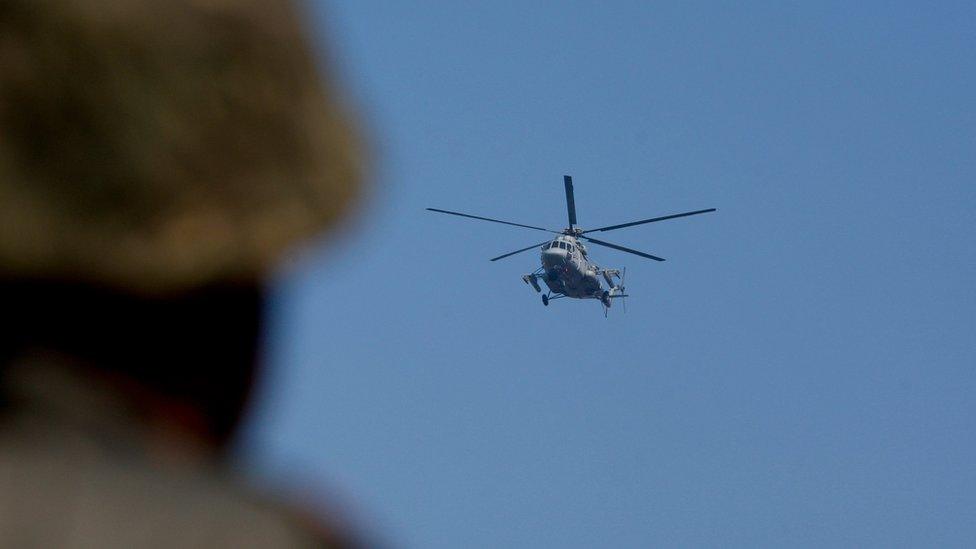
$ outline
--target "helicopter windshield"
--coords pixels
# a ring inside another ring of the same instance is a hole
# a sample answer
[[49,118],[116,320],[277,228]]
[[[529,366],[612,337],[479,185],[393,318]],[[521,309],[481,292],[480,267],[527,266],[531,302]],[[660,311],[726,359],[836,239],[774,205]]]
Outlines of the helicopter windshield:
[[561,249],[566,250],[570,252],[578,248],[571,243],[564,241],[555,241],[544,244],[541,249],[543,250],[554,249]]

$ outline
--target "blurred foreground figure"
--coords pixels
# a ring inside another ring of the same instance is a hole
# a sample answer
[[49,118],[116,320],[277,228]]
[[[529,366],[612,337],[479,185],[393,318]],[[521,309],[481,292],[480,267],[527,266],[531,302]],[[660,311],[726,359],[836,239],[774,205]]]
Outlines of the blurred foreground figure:
[[5,0],[0,3],[0,298],[5,318],[0,355],[0,547],[135,547],[348,545],[338,525],[322,526],[234,486],[221,472],[222,452],[245,407],[255,370],[265,276],[288,247],[331,226],[357,195],[360,165],[355,139],[315,63],[294,7],[285,1],[154,0]]

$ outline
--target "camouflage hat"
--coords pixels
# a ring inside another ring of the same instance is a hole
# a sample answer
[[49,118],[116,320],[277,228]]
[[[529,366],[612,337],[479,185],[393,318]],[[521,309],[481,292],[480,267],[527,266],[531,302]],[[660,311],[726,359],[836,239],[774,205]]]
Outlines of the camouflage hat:
[[288,246],[321,231],[347,210],[359,187],[361,167],[358,145],[347,118],[326,81],[300,24],[300,12],[285,1],[173,0],[6,0],[0,4],[0,276],[75,279],[149,293],[178,291],[217,280],[261,278]]

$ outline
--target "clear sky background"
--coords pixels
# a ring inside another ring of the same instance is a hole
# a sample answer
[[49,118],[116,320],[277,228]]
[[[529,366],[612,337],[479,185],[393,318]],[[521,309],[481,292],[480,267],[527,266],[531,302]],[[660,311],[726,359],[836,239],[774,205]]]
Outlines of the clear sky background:
[[[400,3],[345,0],[313,5],[308,13],[364,122],[372,150],[372,195],[341,237],[321,242],[275,282],[269,341],[270,372],[240,447],[245,463],[272,479],[302,480],[344,502],[383,540],[405,547],[886,546],[972,546],[976,539],[976,9],[972,2],[704,2]],[[543,240],[543,233],[425,212],[432,206],[556,228],[565,226],[562,174],[574,175],[579,223],[586,228],[712,206],[715,213],[605,233],[605,239],[668,258],[663,264],[591,245],[591,257],[604,266],[628,267],[628,310],[612,309],[607,319],[596,301],[558,300],[547,308],[519,276],[540,266],[536,251],[490,264],[488,258]]]

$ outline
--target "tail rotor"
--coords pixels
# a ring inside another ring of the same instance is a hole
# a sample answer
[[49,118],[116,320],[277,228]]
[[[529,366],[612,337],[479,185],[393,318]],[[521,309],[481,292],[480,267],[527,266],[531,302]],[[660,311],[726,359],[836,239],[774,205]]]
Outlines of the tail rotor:
[[623,311],[625,314],[627,309],[626,304],[626,299],[627,295],[625,291],[626,267],[623,267],[618,288],[621,295],[620,299],[622,303]]
[[[602,271],[603,276],[609,287],[608,290],[603,291],[601,301],[604,307],[605,316],[606,316],[613,300],[621,300],[624,312],[626,312],[626,297],[627,297],[625,284],[626,274],[626,266],[620,270],[607,269]],[[616,282],[613,281],[616,277]]]

